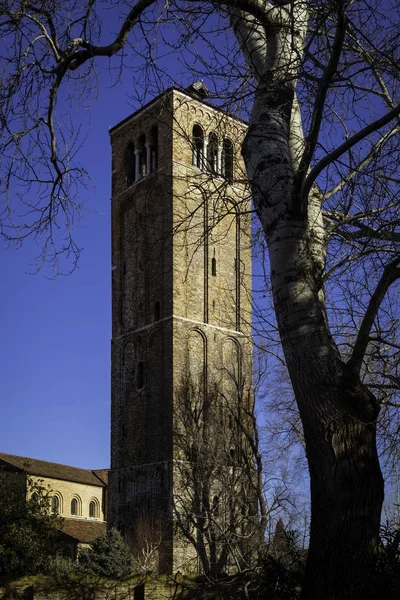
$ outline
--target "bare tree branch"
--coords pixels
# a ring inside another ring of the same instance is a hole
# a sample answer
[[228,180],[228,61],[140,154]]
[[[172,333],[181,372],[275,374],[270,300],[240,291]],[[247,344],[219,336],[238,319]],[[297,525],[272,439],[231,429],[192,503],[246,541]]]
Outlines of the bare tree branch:
[[305,149],[297,172],[295,185],[299,191],[303,198],[303,203],[308,193],[303,197],[302,192],[303,184],[306,178],[318,141],[327,94],[338,67],[346,34],[347,26],[347,18],[341,5],[338,5],[338,9],[337,22],[335,36],[330,57],[325,69],[320,80],[314,106],[309,133],[305,140]]
[[389,288],[396,280],[400,278],[400,269],[398,266],[400,263],[400,258],[397,258],[384,267],[382,276],[372,296],[359,329],[359,332],[353,348],[352,354],[347,364],[350,373],[354,376],[359,376],[367,346],[370,340],[370,332],[379,309]]
[[317,177],[327,166],[339,158],[353,147],[372,133],[379,130],[382,127],[386,125],[400,114],[400,105],[399,105],[379,119],[368,125],[345,142],[336,149],[319,161],[315,167],[311,170],[304,183],[303,190],[303,194],[306,195],[310,192],[311,188]]

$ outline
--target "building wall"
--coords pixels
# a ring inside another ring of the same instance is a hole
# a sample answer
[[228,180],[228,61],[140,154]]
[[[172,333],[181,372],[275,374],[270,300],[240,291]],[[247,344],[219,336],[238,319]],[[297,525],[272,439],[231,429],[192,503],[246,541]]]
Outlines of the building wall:
[[[157,503],[157,521],[169,522],[167,514],[169,504],[165,491],[171,488],[169,462],[172,458],[172,434],[168,422],[172,412],[168,402],[172,395],[172,327],[166,316],[172,313],[172,288],[171,265],[172,260],[171,227],[171,140],[172,117],[169,98],[156,104],[134,116],[112,133],[113,179],[112,222],[112,257],[113,321],[112,364],[111,471],[109,485],[110,508],[108,521],[123,532],[127,541],[134,547],[136,529],[150,527],[149,514],[153,515]],[[149,139],[151,130],[156,126],[158,130],[157,170],[133,183],[126,180],[126,147],[144,135]],[[171,555],[171,548],[165,553]]]
[[[89,503],[94,500],[96,507],[95,518],[104,521],[106,520],[105,508],[103,498],[103,487],[56,479],[35,476],[31,475],[31,479],[37,482],[44,487],[51,490],[51,497],[56,496],[59,500],[59,514],[64,517],[82,518],[87,519],[91,518],[89,514]],[[71,514],[71,503],[73,499],[77,499],[78,514],[74,515]]]
[[[173,517],[182,486],[173,461],[181,459],[177,439],[180,426],[176,418],[176,399],[189,368],[195,386],[203,386],[205,395],[217,382],[221,389],[244,380],[249,390],[252,384],[252,364],[249,337],[251,333],[251,271],[249,197],[243,184],[243,166],[239,149],[246,129],[243,124],[176,90],[172,90],[112,130],[111,135],[113,165],[112,232],[113,337],[112,346],[112,400],[110,500],[109,522],[121,528],[133,548],[138,544],[137,531],[149,517],[154,526],[149,534],[156,539],[161,531],[164,542],[160,551],[160,570],[177,570],[193,558],[193,549],[174,531],[176,523]],[[193,165],[192,129],[194,125],[201,125],[206,140],[215,130],[220,148],[224,139],[232,139],[235,181],[230,182],[224,177],[211,175],[204,160],[200,166]],[[131,182],[126,160],[128,144],[149,137],[155,125],[158,129],[158,150],[157,169]],[[252,405],[252,394],[245,400]]]

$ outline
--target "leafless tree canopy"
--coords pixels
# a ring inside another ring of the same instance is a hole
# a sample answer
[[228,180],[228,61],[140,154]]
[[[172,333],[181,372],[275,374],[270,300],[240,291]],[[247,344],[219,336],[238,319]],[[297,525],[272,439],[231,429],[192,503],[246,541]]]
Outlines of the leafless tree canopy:
[[176,391],[175,424],[174,435],[178,460],[176,464],[176,476],[180,483],[175,499],[174,514],[178,531],[192,546],[201,564],[201,571],[210,576],[218,576],[225,572],[248,570],[262,551],[264,534],[269,516],[274,507],[267,507],[264,497],[262,469],[258,439],[253,414],[253,395],[244,381],[238,381],[236,376],[224,372],[226,381],[231,385],[224,390],[214,382],[206,393],[203,385],[192,380],[191,373],[187,371]]
[[[270,344],[277,330],[290,376],[302,420],[311,476],[312,516],[309,565],[319,560],[319,573],[332,572],[332,578],[317,577],[309,567],[303,598],[325,597],[338,586],[340,568],[355,575],[342,583],[350,598],[360,593],[360,573],[375,550],[383,492],[375,442],[376,418],[383,403],[388,431],[397,430],[396,418],[388,407],[398,405],[399,371],[398,281],[400,276],[399,177],[399,1],[350,1],[252,0],[159,3],[154,0],[131,2],[44,2],[0,2],[0,29],[3,41],[1,78],[1,150],[2,236],[11,243],[32,235],[42,243],[44,257],[56,263],[61,253],[71,254],[74,262],[79,252],[72,239],[72,227],[79,215],[78,189],[87,176],[77,160],[84,134],[69,117],[71,107],[83,102],[96,84],[96,69],[103,67],[108,56],[117,81],[125,69],[132,69],[131,97],[139,101],[171,84],[167,74],[172,58],[180,60],[182,85],[202,76],[215,96],[215,103],[250,119],[243,154],[261,229],[270,289],[273,297],[274,316],[261,312]],[[355,505],[363,518],[355,519]]]
[[[80,218],[82,187],[88,180],[80,150],[86,134],[79,117],[70,116],[79,104],[84,107],[97,85],[97,70],[105,66],[105,57],[116,56],[111,65],[116,81],[124,68],[136,68],[129,93],[138,103],[171,83],[166,73],[169,58],[178,53],[184,69],[181,81],[204,76],[219,104],[245,117],[250,111],[261,70],[274,61],[264,32],[273,28],[274,10],[288,15],[294,28],[293,6],[306,10],[306,3],[275,2],[284,8],[254,1],[233,3],[234,11],[219,3],[182,2],[163,5],[149,0],[137,3],[61,2],[2,2],[0,24],[3,42],[0,90],[1,120],[1,235],[6,241],[19,243],[28,236],[36,237],[43,250],[43,258],[57,265],[60,254],[66,253],[74,264],[80,254],[73,237],[73,227]],[[299,194],[305,198],[315,182],[320,190],[327,238],[327,263],[321,283],[326,285],[329,316],[343,354],[349,355],[357,334],[357,343],[352,360],[353,369],[360,370],[361,362],[369,381],[388,402],[398,388],[399,374],[391,368],[399,353],[395,315],[396,297],[385,292],[397,276],[398,212],[398,129],[399,125],[398,86],[399,35],[397,2],[366,2],[316,2],[309,9],[304,51],[296,49],[297,66],[284,76],[295,85],[302,122],[291,128],[297,151],[298,170],[290,175]],[[247,29],[240,29],[239,8],[247,11]],[[247,64],[236,42],[230,23],[241,41]],[[271,67],[269,74],[278,78],[283,67]],[[373,318],[379,305],[379,319]],[[113,29],[107,24],[111,17]]]

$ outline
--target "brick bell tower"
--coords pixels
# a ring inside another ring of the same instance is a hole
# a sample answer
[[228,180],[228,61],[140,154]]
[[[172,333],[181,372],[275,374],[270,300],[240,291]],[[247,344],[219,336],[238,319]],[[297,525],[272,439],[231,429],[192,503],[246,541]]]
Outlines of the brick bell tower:
[[[109,500],[109,525],[118,527],[135,553],[146,544],[157,548],[157,570],[163,572],[204,570],[190,540],[199,537],[190,517],[200,510],[192,505],[196,485],[181,466],[191,464],[203,452],[195,443],[199,422],[208,455],[226,450],[226,472],[233,472],[240,433],[237,418],[243,407],[252,410],[251,289],[251,268],[249,202],[240,150],[246,127],[243,122],[206,103],[207,88],[200,81],[186,90],[171,88],[110,130],[112,153],[112,379],[111,466]],[[213,504],[218,504],[224,486],[219,482],[211,482]],[[187,418],[182,414],[182,399],[191,395],[198,399],[188,401],[194,412]],[[218,415],[214,425],[204,427],[204,413]],[[201,409],[195,404],[201,395]]]

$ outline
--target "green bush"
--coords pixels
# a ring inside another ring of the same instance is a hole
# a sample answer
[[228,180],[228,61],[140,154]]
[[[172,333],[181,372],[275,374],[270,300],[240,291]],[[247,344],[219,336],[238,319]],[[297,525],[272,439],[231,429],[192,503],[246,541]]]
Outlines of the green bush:
[[59,517],[50,513],[49,508],[50,504],[49,499],[50,490],[44,487],[38,482],[33,480],[28,476],[16,485],[12,485],[9,478],[0,475],[0,575],[15,576],[36,574],[44,569],[48,557],[55,553],[59,534],[56,528],[59,522]]
[[66,557],[59,554],[57,554],[49,558],[46,564],[46,573],[58,579],[68,578],[76,572],[75,563],[71,559]]
[[132,573],[132,567],[133,563],[131,554],[119,532],[113,528],[104,536],[98,538],[92,543],[91,548],[82,550],[78,557],[77,572],[84,574],[102,576],[115,579],[127,579]]

